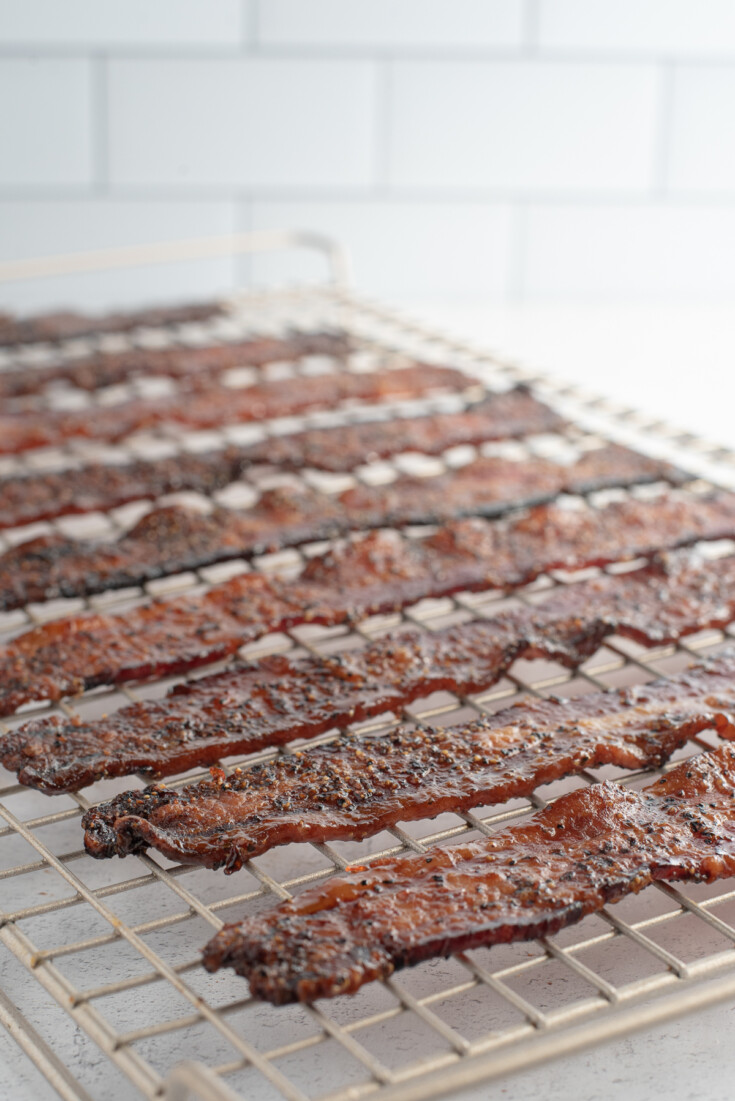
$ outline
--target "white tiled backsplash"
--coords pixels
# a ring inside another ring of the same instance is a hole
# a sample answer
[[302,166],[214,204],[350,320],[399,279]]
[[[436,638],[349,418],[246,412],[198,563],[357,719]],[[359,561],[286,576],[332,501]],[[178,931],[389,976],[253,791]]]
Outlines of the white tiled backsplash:
[[[336,235],[352,248],[357,283],[367,292],[402,298],[488,299],[727,298],[735,286],[735,0],[310,0],[0,0],[0,259],[257,228],[316,228]],[[174,297],[228,289],[240,280],[318,274],[318,267],[268,258],[72,279],[0,288],[0,303],[33,307],[66,300],[95,306],[162,293]]]

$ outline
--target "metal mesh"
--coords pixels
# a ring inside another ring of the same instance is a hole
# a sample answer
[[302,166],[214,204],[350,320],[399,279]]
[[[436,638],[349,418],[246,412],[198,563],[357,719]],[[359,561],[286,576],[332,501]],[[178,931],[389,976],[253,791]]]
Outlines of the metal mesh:
[[[80,847],[79,816],[86,807],[145,781],[133,777],[100,782],[79,794],[49,799],[0,775],[0,882],[0,934],[9,968],[0,1016],[63,1098],[85,1098],[85,1085],[112,1101],[130,1097],[130,1082],[143,1097],[250,1097],[263,1099],[428,1097],[484,1077],[496,1076],[735,992],[735,889],[728,883],[679,889],[663,884],[601,912],[550,939],[459,954],[420,965],[346,999],[277,1008],[250,1000],[245,982],[230,972],[207,975],[199,964],[199,949],[222,923],[289,896],[354,862],[484,835],[526,815],[563,792],[611,776],[637,787],[652,776],[603,767],[543,788],[530,799],[406,824],[362,842],[286,846],[251,861],[234,877],[174,864],[157,854],[95,863]],[[316,357],[266,370],[273,375],[401,363],[403,353],[465,366],[495,388],[526,378],[520,369],[335,291],[313,289],[244,298],[239,320],[73,344],[74,349],[238,337],[250,328],[278,332],[288,325],[346,324],[358,340],[348,366]],[[613,637],[574,675],[550,661],[518,661],[492,690],[465,698],[442,692],[411,704],[403,715],[381,715],[358,730],[382,730],[399,721],[451,724],[531,695],[584,693],[673,673],[721,646],[728,632],[706,631],[677,646],[650,649]],[[673,460],[700,475],[685,491],[734,482],[735,455],[546,379],[534,379],[537,391],[578,421],[562,438],[547,436],[481,450],[566,456],[612,437]],[[407,620],[427,631],[537,599],[551,586],[572,584],[596,571],[555,572],[506,599],[496,591],[422,602],[401,615],[373,617],[352,630],[304,626],[260,640],[240,652],[251,658],[285,650],[295,655],[356,646]],[[96,598],[32,606],[0,618],[4,639],[31,624],[87,607],[121,610],[153,593],[183,592],[250,568],[290,573],[321,547],[312,546],[213,567]],[[158,432],[113,449],[116,458],[246,439],[310,424],[344,423],[367,415],[356,407],[214,433]],[[405,455],[361,469],[352,476],[303,473],[311,485],[333,493],[358,480],[386,481],[403,472],[431,474],[471,458],[476,449],[460,448],[438,459]],[[3,726],[5,730],[36,714],[101,715],[128,701],[161,696],[177,679],[89,693],[72,703],[29,708]],[[100,514],[36,525],[36,529],[114,537],[152,505],[135,505]],[[64,465],[111,451],[80,443],[3,462],[2,471]],[[249,503],[258,489],[296,477],[260,467],[216,497],[236,507]],[[378,411],[383,415],[460,406],[459,398],[442,396]],[[117,387],[112,394],[88,397],[58,392],[51,401],[88,403],[118,399],[127,391]],[[718,743],[714,734],[704,733],[675,755],[675,759]],[[227,768],[289,751],[289,746],[225,763]],[[27,350],[24,362],[43,362],[44,351]],[[151,391],[160,384],[149,379],[133,388]],[[5,533],[5,546],[19,539],[21,531]],[[247,383],[249,372],[238,372],[229,381]],[[64,1064],[80,1068],[76,1079]]]

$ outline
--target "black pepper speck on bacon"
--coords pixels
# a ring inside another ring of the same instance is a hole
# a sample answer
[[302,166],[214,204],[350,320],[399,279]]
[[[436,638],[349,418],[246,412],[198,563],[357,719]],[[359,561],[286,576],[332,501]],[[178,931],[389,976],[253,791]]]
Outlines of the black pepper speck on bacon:
[[94,857],[121,856],[152,846],[171,859],[235,872],[248,859],[282,843],[364,838],[406,821],[528,796],[539,786],[585,768],[612,764],[624,769],[660,766],[685,740],[710,727],[726,737],[735,735],[735,646],[711,663],[673,678],[630,689],[586,695],[567,702],[551,699],[525,702],[462,726],[437,729],[398,729],[384,736],[340,740],[241,770],[173,790],[162,785],[122,794],[84,813],[85,848]]
[[[388,486],[351,488],[335,498],[304,486],[266,490],[246,512],[219,508],[204,516],[200,511],[171,507],[155,509],[115,542],[75,540],[54,532],[19,544],[0,557],[0,610],[55,598],[89,595],[226,560],[342,535],[358,529],[436,522],[469,514],[498,514],[504,502],[552,496],[560,491],[586,492],[610,485],[624,485],[678,474],[672,467],[613,445],[589,452],[568,466],[537,459],[515,462],[485,458],[435,478],[401,478]],[[530,579],[533,573],[520,574],[513,564],[522,559],[531,560],[530,571],[549,568],[547,531],[558,536],[550,565],[574,562],[574,542],[589,544],[589,527],[596,527],[600,543],[599,560],[628,554],[628,532],[634,530],[633,554],[650,551],[650,530],[656,531],[654,548],[735,533],[735,500],[722,499],[695,500],[686,509],[677,501],[615,503],[597,514],[573,514],[549,507],[531,532],[528,517],[505,525],[487,526],[490,557],[496,565],[488,574],[490,584],[514,584]],[[624,540],[622,555],[617,552],[621,535]],[[533,547],[538,547],[538,559],[533,562]]]
[[[204,948],[204,966],[212,972],[227,965],[249,980],[252,995],[279,1004],[352,993],[368,982],[389,977],[396,969],[450,953],[549,935],[656,881],[713,880],[735,874],[735,747],[725,746],[674,768],[665,778],[636,793],[609,781],[565,795],[529,819],[477,842],[435,849],[429,856],[415,854],[376,861],[366,872],[338,875],[271,909],[226,926]],[[696,822],[687,816],[696,808]]]

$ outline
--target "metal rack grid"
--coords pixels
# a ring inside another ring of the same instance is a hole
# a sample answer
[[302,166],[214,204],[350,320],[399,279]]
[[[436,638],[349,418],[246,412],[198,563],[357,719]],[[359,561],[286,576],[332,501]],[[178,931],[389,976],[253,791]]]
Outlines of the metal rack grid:
[[[735,891],[727,883],[681,890],[664,884],[616,905],[550,939],[465,953],[420,965],[346,999],[276,1009],[250,1000],[245,983],[231,972],[208,976],[199,965],[198,949],[223,921],[301,889],[354,862],[486,834],[527,814],[564,791],[611,774],[636,787],[650,776],[602,768],[551,786],[529,800],[408,824],[362,842],[288,847],[260,856],[234,877],[174,864],[156,854],[97,864],[79,846],[78,818],[85,807],[137,783],[135,778],[101,782],[77,795],[49,798],[9,781],[0,786],[1,941],[20,965],[0,1003],[0,1017],[63,1098],[91,1096],[66,1065],[79,1044],[79,1062],[110,1101],[130,1097],[130,1082],[142,1097],[291,1099],[425,1098],[521,1068],[735,994]],[[347,323],[358,340],[353,369],[405,352],[465,366],[493,386],[529,380],[521,369],[332,288],[253,296],[243,301],[243,317],[257,315],[259,325]],[[449,723],[506,705],[524,694],[574,694],[663,675],[722,645],[724,633],[709,631],[676,646],[650,650],[613,638],[575,675],[547,661],[519,661],[492,690],[464,699],[442,692],[410,706],[404,716],[380,716],[358,730],[380,730],[401,719]],[[573,448],[611,437],[676,460],[717,484],[733,484],[735,456],[549,380],[533,378],[536,390],[582,422],[566,439]],[[358,645],[405,620],[428,630],[509,606],[500,593],[489,592],[421,603],[402,616],[374,617],[351,631],[306,626],[261,640],[245,651],[250,658],[277,651],[297,654]],[[116,691],[98,690],[61,709],[92,717],[130,700],[153,698],[174,681]],[[250,567],[240,561],[151,584],[147,592],[182,592]],[[1,623],[7,637],[29,623],[83,607],[81,601],[31,607]],[[387,479],[406,469],[440,470],[442,462],[402,457],[357,473],[368,480]],[[251,564],[256,569],[293,571],[316,546],[265,557]],[[573,583],[585,574],[554,573],[514,595],[512,601],[532,602],[550,586]],[[146,596],[141,589],[92,598],[88,606],[119,610]],[[109,518],[81,518],[86,530],[114,532],[130,522],[130,511],[118,510]],[[345,477],[312,476],[326,492],[344,487]],[[174,446],[200,446],[203,438],[177,433]],[[705,733],[685,751],[710,747],[718,739]],[[526,445],[547,454],[554,441],[539,437]],[[440,398],[410,405],[414,411],[448,404]],[[304,418],[310,423],[334,423],[342,414]],[[253,471],[250,485],[272,484],[261,472]],[[268,758],[288,747],[226,763]],[[353,407],[341,419],[361,418],[366,411]],[[137,441],[136,452],[154,445],[150,437]],[[298,369],[324,369],[325,363],[307,363]],[[65,1011],[56,1015],[44,992]],[[267,431],[297,427],[293,420]],[[94,1051],[107,1058],[94,1067]],[[61,461],[80,454],[76,446]]]

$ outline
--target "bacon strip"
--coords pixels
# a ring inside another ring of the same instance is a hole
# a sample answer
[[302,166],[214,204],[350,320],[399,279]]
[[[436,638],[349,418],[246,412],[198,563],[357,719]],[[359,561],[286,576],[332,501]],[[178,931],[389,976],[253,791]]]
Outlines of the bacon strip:
[[96,406],[90,409],[8,413],[0,417],[0,453],[16,453],[44,446],[57,445],[75,437],[115,441],[139,431],[173,423],[199,429],[297,414],[319,408],[331,408],[337,403],[348,400],[371,402],[415,397],[437,390],[464,391],[475,381],[455,369],[418,364],[407,368],[363,373],[340,372],[314,376],[301,376],[287,380],[267,380],[242,389],[223,388],[213,382],[210,387],[156,399],[134,399],[109,406]]
[[39,314],[22,319],[10,314],[0,314],[0,346],[61,340],[114,332],[127,332],[142,326],[158,327],[190,322],[204,321],[227,314],[228,308],[220,302],[206,302],[179,306],[157,307],[98,315],[87,315],[70,311]]
[[488,621],[479,621],[432,633],[406,632],[377,641],[362,650],[293,662],[279,655],[178,686],[164,700],[131,704],[105,719],[86,724],[58,717],[27,723],[0,739],[0,763],[18,774],[19,781],[49,794],[77,789],[102,778],[144,771],[158,777],[219,761],[222,756],[250,752],[297,738],[312,737],[334,727],[343,727],[382,712],[405,707],[412,700],[438,690],[469,692],[492,686],[520,653],[539,652],[555,656],[572,667],[583,661],[599,644],[596,622],[590,622],[587,632],[580,631],[579,618],[565,619],[550,609],[544,620],[526,609]]
[[327,429],[313,429],[267,439],[248,448],[248,460],[296,470],[308,467],[336,472],[352,471],[356,466],[407,451],[415,451],[430,455],[438,454],[454,446],[515,438],[536,433],[558,432],[568,423],[554,411],[536,398],[522,385],[511,390],[496,394],[459,412],[355,424]]
[[0,482],[0,527],[11,527],[72,513],[107,510],[133,500],[150,498],[185,489],[208,493],[238,478],[251,464],[264,463],[293,471],[309,467],[336,472],[352,470],[360,464],[408,450],[437,454],[459,444],[473,444],[561,429],[565,423],[556,413],[520,388],[492,396],[460,412],[310,430],[271,438],[255,444],[197,455],[183,454],[170,458],[145,460],[117,467],[95,465],[56,473],[39,473],[7,478]]
[[[435,522],[471,514],[494,515],[513,505],[551,497],[561,491],[584,493],[611,485],[627,485],[666,477],[686,477],[668,465],[614,445],[584,454],[576,463],[566,466],[539,459],[515,462],[489,457],[434,478],[402,478],[388,486],[351,488],[335,499],[306,487],[273,489],[263,493],[254,506],[243,513],[220,507],[207,515],[187,509],[167,507],[152,511],[115,543],[100,540],[80,541],[55,533],[21,543],[0,557],[0,607],[5,610],[61,596],[88,595],[232,558],[342,535],[359,529]],[[609,525],[637,526],[638,545],[645,551],[644,528],[658,530],[669,521],[673,508],[681,522],[678,543],[709,532],[712,521],[732,526],[728,504],[721,522],[715,519],[718,510],[697,501],[686,514],[673,502],[639,503],[613,507],[610,521],[606,511],[583,518],[581,529],[592,523],[603,537]],[[528,533],[528,517],[500,528],[488,528],[497,567],[494,582],[501,585],[525,579],[514,571],[513,562],[524,554],[542,568],[549,556],[545,539],[539,542],[539,524]],[[567,518],[556,509],[546,509],[541,522],[566,531]],[[571,546],[581,524],[575,517],[576,528],[566,536]],[[575,553],[561,542],[557,553]]]
[[33,368],[27,367],[0,371],[0,399],[40,393],[53,382],[63,382],[88,391],[125,382],[133,378],[155,375],[186,381],[188,387],[206,384],[215,376],[229,369],[244,366],[259,367],[278,360],[293,360],[310,354],[324,354],[343,356],[349,351],[349,342],[343,334],[302,332],[284,338],[259,337],[226,344],[218,344],[197,348],[136,349],[123,352],[100,352],[75,361],[60,362],[49,367]]
[[[90,725],[55,717],[27,724],[0,739],[0,761],[24,783],[52,792],[72,790],[98,779],[146,769],[160,776],[348,724],[405,704],[436,689],[470,692],[493,685],[518,657],[549,657],[574,670],[596,652],[604,638],[616,633],[648,646],[670,643],[707,627],[723,627],[735,618],[735,556],[704,563],[690,552],[675,552],[627,574],[600,577],[555,590],[541,603],[433,634],[404,635],[379,641],[360,652],[294,664],[281,656],[175,688],[164,700],[133,705]],[[149,606],[118,617],[79,618],[39,628],[6,647],[0,665],[7,679],[2,705],[6,713],[32,698],[56,698],[87,687],[186,670],[233,653],[241,643],[282,625],[304,621],[341,623],[391,601],[390,590],[366,579],[362,597],[354,587],[342,604],[322,588],[301,584],[301,597],[311,590],[313,603],[306,612],[277,598],[277,586],[252,573],[234,580],[202,597]],[[380,566],[379,558],[361,561],[366,575]]]
[[[472,538],[480,521],[462,521],[439,530],[435,535],[421,542],[404,538],[394,532],[377,532],[311,559],[296,582],[285,582],[255,574],[240,575],[203,593],[166,601],[154,601],[120,615],[80,615],[54,621],[29,630],[0,649],[0,714],[9,714],[31,700],[55,700],[103,684],[116,684],[180,672],[232,655],[244,643],[304,622],[335,624],[358,620],[367,615],[397,610],[425,598],[447,595],[462,590],[480,590],[491,584],[496,567],[482,542]],[[699,585],[705,584],[704,602],[711,592],[710,578],[729,573],[728,567],[718,564],[698,573]],[[599,548],[583,546],[580,553],[589,552],[594,558],[579,557],[576,562],[601,561]],[[717,610],[729,620],[729,595],[718,596]],[[639,544],[624,543],[630,557],[642,553]],[[623,545],[618,537],[617,549],[622,553]],[[671,538],[682,538],[678,528]]]
[[395,970],[431,958],[478,947],[549,935],[656,881],[679,880],[711,881],[735,874],[735,747],[725,746],[679,765],[663,779],[637,793],[609,781],[567,794],[528,820],[504,829],[484,840],[381,861],[334,878],[267,911],[224,927],[204,949],[204,965],[211,972],[228,965],[249,979],[252,995],[280,1004],[355,992],[365,983],[390,976]]
[[0,528],[20,526],[65,515],[85,513],[98,510],[105,511],[132,501],[158,497],[165,494],[187,490],[208,494],[237,479],[248,464],[241,457],[243,449],[234,447],[201,454],[180,453],[170,457],[146,460],[120,465],[94,465],[55,472],[42,472],[9,477],[0,481]]
[[386,736],[342,741],[304,751],[225,776],[223,770],[213,769],[213,778],[175,790],[162,785],[124,793],[86,812],[83,819],[86,851],[99,858],[143,851],[151,845],[170,859],[236,872],[247,859],[284,843],[346,839],[359,840],[406,821],[529,796],[538,786],[586,768],[612,764],[626,769],[659,766],[690,737],[709,727],[728,737],[735,736],[735,646],[723,656],[682,676],[631,689],[584,696],[567,702],[551,699],[522,703],[462,727],[431,729],[400,728]]

